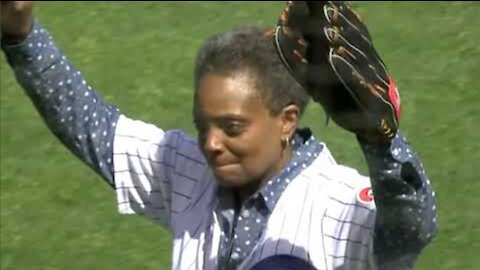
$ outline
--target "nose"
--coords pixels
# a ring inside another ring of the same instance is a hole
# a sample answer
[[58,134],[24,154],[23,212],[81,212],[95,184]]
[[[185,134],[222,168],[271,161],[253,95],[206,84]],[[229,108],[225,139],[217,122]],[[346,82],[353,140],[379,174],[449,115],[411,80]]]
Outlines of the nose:
[[208,157],[212,157],[220,154],[224,151],[223,134],[221,130],[212,128],[204,133],[202,137],[202,146],[203,150]]

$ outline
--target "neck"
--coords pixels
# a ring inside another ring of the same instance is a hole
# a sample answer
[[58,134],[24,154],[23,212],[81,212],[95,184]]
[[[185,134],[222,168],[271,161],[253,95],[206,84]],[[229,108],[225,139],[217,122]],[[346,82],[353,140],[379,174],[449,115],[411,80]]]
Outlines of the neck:
[[287,146],[283,149],[280,160],[257,181],[253,181],[253,184],[237,189],[236,191],[237,197],[238,195],[240,206],[250,197],[256,192],[265,186],[268,182],[270,180],[282,170],[290,160],[292,156],[292,151],[291,146]]

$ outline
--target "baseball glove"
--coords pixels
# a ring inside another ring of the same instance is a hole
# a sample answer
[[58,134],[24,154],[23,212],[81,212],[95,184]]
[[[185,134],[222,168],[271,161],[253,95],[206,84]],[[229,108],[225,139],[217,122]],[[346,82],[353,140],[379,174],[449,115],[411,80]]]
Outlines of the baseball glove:
[[400,108],[400,98],[394,82],[374,47],[369,33],[366,26],[348,4],[340,1],[289,1],[286,7],[282,12],[274,34],[274,41],[279,55],[286,67],[296,79],[308,92],[314,101],[320,103],[330,117],[340,126],[370,141],[389,141],[394,137],[399,126]]

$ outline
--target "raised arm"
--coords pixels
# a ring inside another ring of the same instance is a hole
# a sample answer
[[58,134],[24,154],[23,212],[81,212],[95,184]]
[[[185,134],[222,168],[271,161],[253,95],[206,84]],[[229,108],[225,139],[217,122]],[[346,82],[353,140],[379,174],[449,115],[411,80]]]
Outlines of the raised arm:
[[151,124],[129,118],[121,114],[117,108],[104,102],[101,96],[89,86],[85,79],[56,45],[53,39],[42,25],[32,17],[32,3],[8,2],[1,2],[2,48],[17,79],[50,129],[68,149],[105,179],[116,191],[119,212],[125,214],[141,214],[167,226],[175,215],[190,207],[206,188],[209,171],[195,141],[182,131],[175,130],[165,131]]
[[395,82],[376,50],[367,27],[349,5],[343,1],[289,1],[280,18],[275,35],[275,40],[279,55],[293,75],[307,90],[315,101],[322,105],[329,116],[340,126],[356,135],[365,154],[369,169],[377,209],[374,242],[375,251],[380,269],[410,269],[421,249],[430,242],[436,231],[436,211],[434,193],[419,158],[399,131],[400,111],[400,99]]
[[398,132],[394,139],[390,143],[380,144],[372,144],[359,139],[360,144],[367,161],[377,210],[375,226],[374,243],[374,248],[379,269],[411,269],[421,251],[433,238],[437,232],[437,221],[436,202],[433,190],[419,157],[405,138]]
[[103,177],[109,184],[113,185],[113,171],[112,150],[115,127],[119,113],[114,106],[106,104],[102,98],[87,83],[84,78],[56,45],[54,41],[45,28],[37,21],[32,18],[32,3],[12,2],[2,2],[2,48],[10,65],[14,71],[17,79],[50,129],[65,146],[79,158]]

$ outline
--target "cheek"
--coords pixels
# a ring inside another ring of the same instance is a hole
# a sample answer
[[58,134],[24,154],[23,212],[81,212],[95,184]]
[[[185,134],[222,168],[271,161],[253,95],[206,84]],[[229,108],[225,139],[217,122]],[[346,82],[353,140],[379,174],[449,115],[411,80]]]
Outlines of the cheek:
[[245,143],[245,147],[239,156],[241,160],[241,163],[246,173],[251,175],[252,177],[260,175],[264,173],[277,163],[281,158],[282,149],[281,148],[281,142],[275,131],[271,128],[263,128],[265,129],[260,129]]

